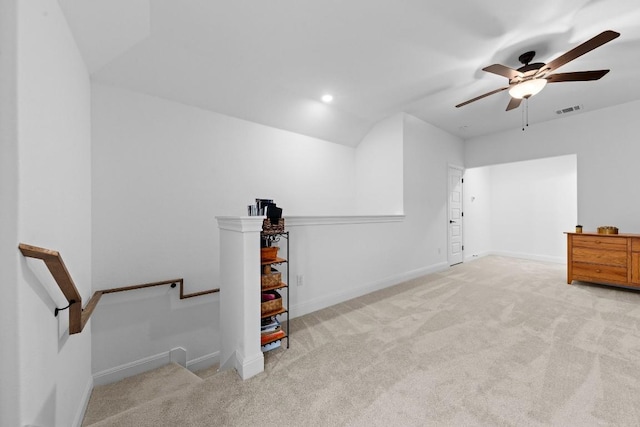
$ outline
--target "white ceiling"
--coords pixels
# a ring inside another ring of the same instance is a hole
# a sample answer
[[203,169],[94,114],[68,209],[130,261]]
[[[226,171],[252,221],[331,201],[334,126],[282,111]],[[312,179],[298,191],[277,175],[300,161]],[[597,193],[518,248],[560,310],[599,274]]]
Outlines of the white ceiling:
[[[529,102],[529,124],[560,118],[555,110],[580,104],[585,112],[640,99],[640,1],[634,0],[542,0],[535,1],[477,0],[436,1],[430,0],[59,0],[92,76],[93,81],[137,91],[294,132],[354,146],[379,119],[404,111],[464,139],[520,126],[522,118],[521,109],[505,112],[509,97],[506,91],[457,109],[456,104],[508,84],[508,79],[480,70],[494,62],[518,69],[518,56],[529,49],[538,52],[533,62],[547,62],[608,28],[621,33],[620,37],[560,68],[558,72],[611,68],[611,72],[599,81],[550,84]],[[334,102],[327,106],[319,100],[326,91],[334,94]]]

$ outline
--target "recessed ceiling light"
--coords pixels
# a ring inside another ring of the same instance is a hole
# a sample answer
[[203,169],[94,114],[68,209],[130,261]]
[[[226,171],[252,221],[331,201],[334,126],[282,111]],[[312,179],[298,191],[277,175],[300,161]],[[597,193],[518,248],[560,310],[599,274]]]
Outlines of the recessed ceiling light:
[[332,102],[333,98],[334,97],[330,94],[327,94],[323,95],[322,98],[321,98],[323,102],[328,103]]

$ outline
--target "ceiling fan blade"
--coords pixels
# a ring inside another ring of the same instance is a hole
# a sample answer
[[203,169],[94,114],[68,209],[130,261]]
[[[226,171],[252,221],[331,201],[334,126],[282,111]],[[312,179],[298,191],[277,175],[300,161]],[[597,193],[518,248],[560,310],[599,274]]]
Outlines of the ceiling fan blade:
[[492,73],[502,76],[506,77],[511,80],[516,77],[523,77],[523,74],[517,70],[508,67],[500,64],[494,64],[483,68],[483,72],[484,71]]
[[553,60],[541,68],[540,72],[550,72],[598,47],[599,47],[611,41],[620,36],[620,33],[611,30],[607,30],[594,37]]
[[582,81],[586,81],[597,80],[601,78],[611,70],[595,70],[593,71],[572,72],[566,73],[558,73],[545,77],[549,83],[561,82]]
[[521,104],[522,100],[523,99],[511,98],[509,103],[505,111],[508,111],[517,108]]
[[456,104],[456,108],[458,108],[478,100],[483,98],[505,90],[509,88],[511,86],[507,86],[492,91],[479,96],[464,102],[457,105]]

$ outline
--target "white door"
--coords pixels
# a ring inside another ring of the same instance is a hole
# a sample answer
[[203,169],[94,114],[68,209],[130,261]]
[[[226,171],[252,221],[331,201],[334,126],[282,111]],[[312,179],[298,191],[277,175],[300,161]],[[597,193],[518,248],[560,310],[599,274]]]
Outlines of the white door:
[[448,189],[449,193],[448,204],[448,258],[449,266],[463,262],[463,238],[462,234],[463,216],[462,208],[463,184],[463,169],[455,166],[449,166],[448,179]]

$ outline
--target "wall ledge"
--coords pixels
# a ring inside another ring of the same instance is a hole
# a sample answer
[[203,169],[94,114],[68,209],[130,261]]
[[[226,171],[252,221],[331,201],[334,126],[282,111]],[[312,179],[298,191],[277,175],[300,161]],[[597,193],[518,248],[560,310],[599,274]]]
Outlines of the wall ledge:
[[[284,216],[286,227],[306,226],[315,225],[333,225],[356,224],[403,222],[405,218],[405,214],[390,214],[386,215],[333,215],[311,216]],[[261,216],[216,216],[219,228],[239,232],[253,232],[262,230],[262,222],[267,217]]]
[[405,214],[394,214],[392,215],[337,215],[315,216],[284,216],[285,220],[285,226],[289,227],[319,225],[332,225],[355,224],[381,223],[398,222],[403,222],[405,218]]
[[238,232],[261,232],[263,221],[265,217],[263,216],[217,216],[218,228]]

